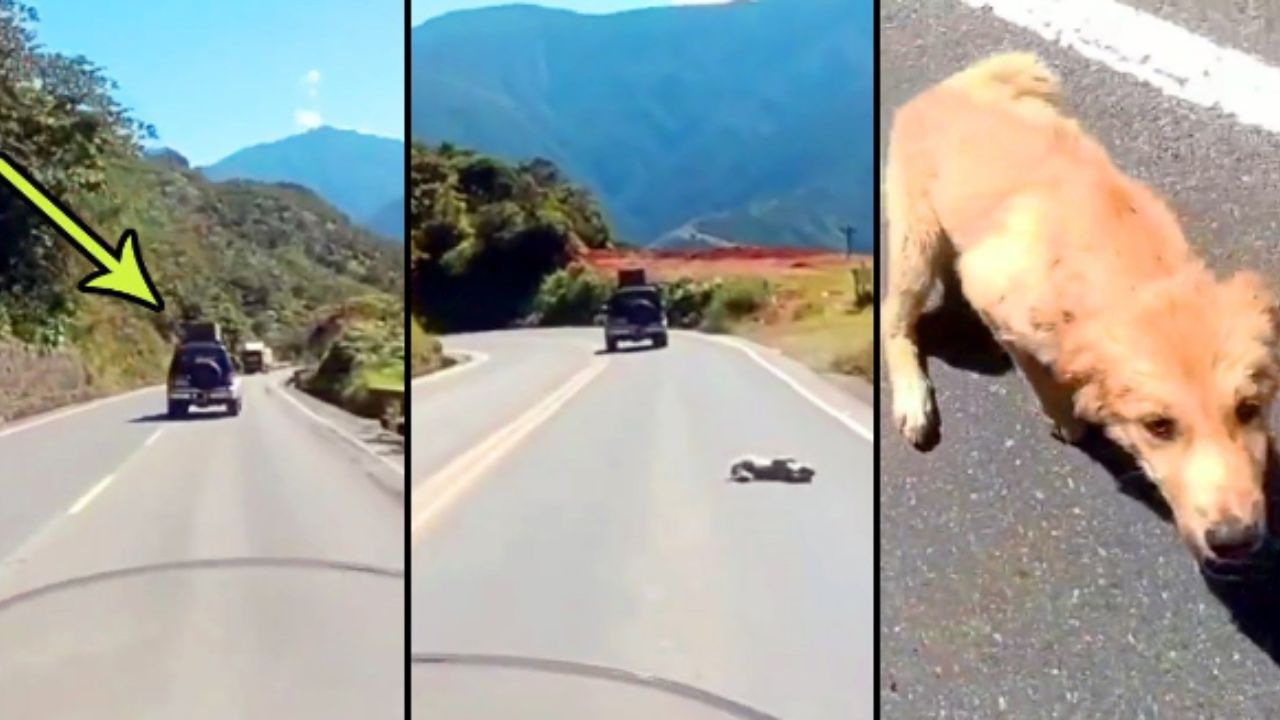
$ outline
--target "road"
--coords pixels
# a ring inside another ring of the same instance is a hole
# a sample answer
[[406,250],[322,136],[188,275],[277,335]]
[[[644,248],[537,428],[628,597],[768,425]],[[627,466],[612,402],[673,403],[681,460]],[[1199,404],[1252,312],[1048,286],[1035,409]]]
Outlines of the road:
[[[881,658],[879,685],[885,718],[1171,718],[1280,717],[1280,632],[1276,631],[1280,594],[1264,585],[1244,587],[1221,597],[1202,580],[1170,525],[1148,504],[1120,490],[1111,472],[1087,453],[1053,442],[1023,381],[988,352],[956,352],[982,343],[959,312],[943,311],[922,327],[922,340],[935,348],[929,362],[942,421],[942,442],[928,454],[914,451],[894,432],[884,433],[881,454]],[[915,93],[976,59],[1000,50],[1033,49],[1061,73],[1071,109],[1111,149],[1120,166],[1166,193],[1182,218],[1188,235],[1216,268],[1255,267],[1272,279],[1280,278],[1280,203],[1280,136],[1239,123],[1229,115],[1166,96],[1149,85],[955,0],[910,4],[887,0],[882,6],[881,159],[893,110]],[[1260,16],[1255,3],[1135,2],[1191,30],[1242,49],[1280,47],[1276,15]],[[881,427],[892,428],[888,387],[881,386]],[[1258,621],[1259,607],[1272,618]]]
[[[873,497],[871,444],[852,428],[871,426],[872,410],[767,350],[763,356],[847,421],[837,420],[740,349],[686,334],[675,334],[667,350],[602,354],[600,330],[518,331],[445,338],[445,348],[478,351],[488,358],[473,368],[415,386],[412,407],[412,473],[411,647],[414,653],[500,654],[598,665],[654,675],[697,687],[788,720],[873,717]],[[730,717],[636,688],[499,671],[416,667],[412,681],[414,716],[425,718],[531,718]],[[732,484],[727,479],[732,460],[747,453],[791,454],[816,467],[812,485]],[[516,440],[488,440],[505,427],[522,428]]]
[[[239,418],[202,414],[180,422],[165,419],[163,389],[153,389],[0,428],[0,648],[0,717],[117,718],[403,717],[404,713],[404,503],[379,485],[394,468],[336,437],[288,400],[316,403],[283,386],[283,375],[246,377],[245,407]],[[13,602],[18,593],[91,574],[149,565],[255,557],[258,565],[231,562],[110,577]],[[354,565],[353,570],[328,569],[332,563]]]

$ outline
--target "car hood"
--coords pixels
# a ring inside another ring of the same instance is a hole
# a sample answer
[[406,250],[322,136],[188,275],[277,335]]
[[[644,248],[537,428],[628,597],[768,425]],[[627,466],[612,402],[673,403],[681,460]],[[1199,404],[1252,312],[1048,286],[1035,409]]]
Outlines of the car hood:
[[353,562],[294,557],[222,557],[119,568],[46,582],[45,571],[36,566],[6,571],[0,587],[0,718],[92,718],[99,720],[150,718],[332,718],[404,716],[405,590],[403,570]]
[[467,718],[471,720],[512,720],[555,717],[559,720],[593,720],[604,717],[614,720],[648,720],[652,718],[671,718],[675,720],[777,720],[776,716],[711,691],[671,679],[614,667],[555,659],[493,654],[419,653],[412,656],[411,687],[414,718]]

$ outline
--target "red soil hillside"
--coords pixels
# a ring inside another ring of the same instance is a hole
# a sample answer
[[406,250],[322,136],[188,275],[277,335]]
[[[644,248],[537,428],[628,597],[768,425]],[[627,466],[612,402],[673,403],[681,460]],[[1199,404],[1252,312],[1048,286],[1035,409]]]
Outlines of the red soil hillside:
[[796,248],[734,247],[681,251],[673,250],[655,251],[590,250],[581,256],[581,260],[591,267],[603,273],[612,274],[619,268],[644,267],[652,279],[667,280],[681,277],[698,278],[717,276],[757,276],[800,275],[871,262],[870,256],[856,256],[851,259],[839,253]]
[[769,299],[756,313],[735,323],[729,330],[779,349],[821,371],[833,371],[870,378],[873,367],[873,308],[855,304],[855,284],[850,271],[857,266],[870,267],[871,256],[847,257],[840,253],[802,249],[737,247],[682,251],[588,251],[578,258],[596,272],[611,278],[621,268],[644,268],[648,277],[656,281],[730,279],[758,279],[768,282]]

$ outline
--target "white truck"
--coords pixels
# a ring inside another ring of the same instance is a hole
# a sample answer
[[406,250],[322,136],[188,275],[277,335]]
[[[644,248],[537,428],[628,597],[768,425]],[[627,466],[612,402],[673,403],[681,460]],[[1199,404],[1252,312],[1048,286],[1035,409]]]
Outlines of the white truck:
[[243,370],[246,374],[261,372],[267,372],[273,364],[273,358],[271,348],[261,341],[247,341],[242,345],[241,356],[241,362]]

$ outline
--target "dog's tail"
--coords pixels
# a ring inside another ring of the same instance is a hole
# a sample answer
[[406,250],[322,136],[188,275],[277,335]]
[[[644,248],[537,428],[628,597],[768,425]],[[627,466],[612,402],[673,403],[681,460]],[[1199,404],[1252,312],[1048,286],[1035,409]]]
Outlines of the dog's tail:
[[1055,106],[1060,98],[1060,83],[1058,78],[1035,54],[1028,52],[1011,52],[993,56],[977,62],[944,81],[945,86],[960,90],[975,97],[993,100],[1034,98]]

